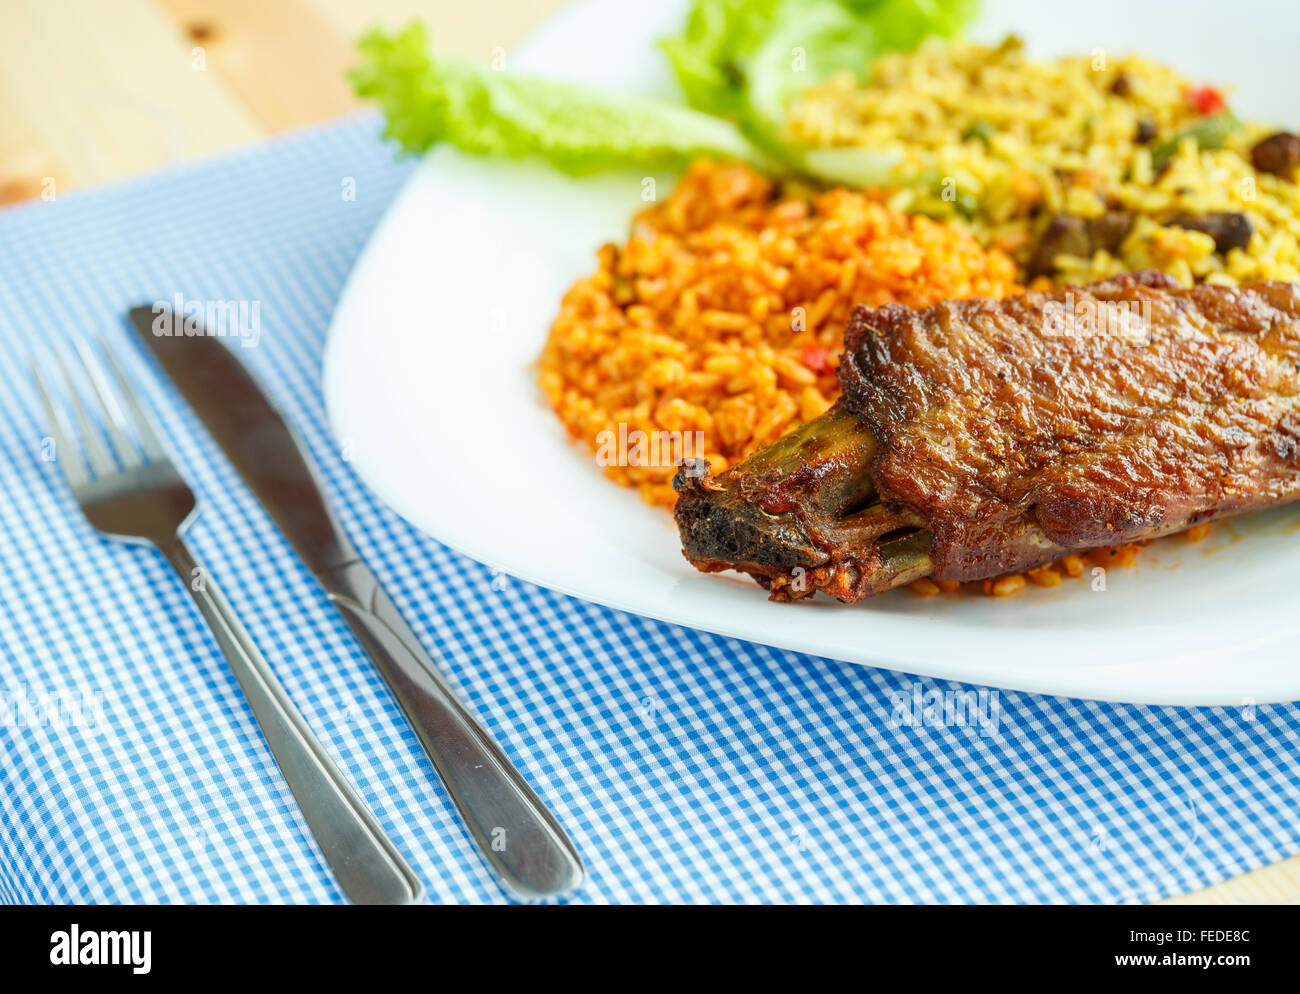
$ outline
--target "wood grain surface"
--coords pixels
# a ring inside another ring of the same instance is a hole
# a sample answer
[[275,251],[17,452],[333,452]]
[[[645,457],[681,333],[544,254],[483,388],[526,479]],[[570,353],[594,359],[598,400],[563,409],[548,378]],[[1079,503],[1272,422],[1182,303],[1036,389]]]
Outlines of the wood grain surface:
[[[441,49],[488,60],[495,47],[509,47],[564,2],[558,0],[5,0],[0,27],[0,204],[108,182],[264,139],[279,132],[346,114],[358,107],[344,79],[358,36],[371,25],[398,27],[417,17],[424,20]],[[1300,856],[1173,900],[1168,903],[1300,903]]]

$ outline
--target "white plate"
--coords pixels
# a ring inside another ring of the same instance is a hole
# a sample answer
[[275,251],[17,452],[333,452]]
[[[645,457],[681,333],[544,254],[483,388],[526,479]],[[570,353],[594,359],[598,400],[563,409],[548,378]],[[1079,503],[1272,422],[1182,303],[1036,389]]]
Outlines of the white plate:
[[[770,604],[757,586],[740,577],[697,574],[682,558],[670,517],[605,480],[587,452],[572,444],[539,397],[532,366],[566,286],[593,267],[596,246],[624,236],[630,216],[641,207],[641,173],[574,181],[540,166],[473,160],[439,149],[414,173],[356,266],[335,315],[325,356],[325,393],[332,422],[364,479],[393,507],[422,530],[473,558],[544,586],[646,616],[817,655],[998,687],[1106,700],[1176,704],[1231,704],[1299,700],[1300,509],[1283,509],[1217,527],[1205,543],[1159,542],[1130,570],[1112,570],[1104,592],[1083,580],[1005,600],[971,597],[917,598],[902,591],[851,607],[824,600],[793,605]],[[1037,54],[1139,51],[1171,62],[1194,79],[1237,84],[1235,106],[1256,117],[1285,121],[1296,98],[1290,79],[1300,10],[1271,3],[1092,3],[990,2],[977,35],[991,39],[1015,29]],[[640,92],[673,94],[671,79],[652,42],[681,24],[681,5],[591,0],[566,9],[511,54],[510,66]],[[660,192],[670,189],[671,177],[657,177]]]

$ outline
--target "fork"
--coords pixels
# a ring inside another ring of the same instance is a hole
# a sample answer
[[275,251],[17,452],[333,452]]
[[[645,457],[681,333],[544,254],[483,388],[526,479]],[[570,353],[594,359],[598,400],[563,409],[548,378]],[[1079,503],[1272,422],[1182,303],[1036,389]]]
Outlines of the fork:
[[[95,528],[115,539],[152,545],[165,556],[192,595],[238,681],[276,761],[306,821],[343,891],[356,904],[407,904],[423,898],[423,886],[329,756],[283,688],[206,569],[202,567],[181,537],[198,510],[194,494],[175,468],[107,343],[101,340],[97,349],[81,338],[73,344],[91,395],[85,399],[59,349],[52,353],[80,429],[81,448],[76,447],[36,358],[31,362],[55,444],[55,457],[86,517]],[[104,354],[117,384],[115,391],[96,353]]]

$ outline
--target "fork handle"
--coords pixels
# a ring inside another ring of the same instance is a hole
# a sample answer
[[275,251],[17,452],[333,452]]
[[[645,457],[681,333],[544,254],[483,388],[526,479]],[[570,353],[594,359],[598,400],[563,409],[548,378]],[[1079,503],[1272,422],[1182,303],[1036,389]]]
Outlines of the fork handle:
[[209,574],[201,568],[179,535],[160,544],[160,549],[182,579],[208,623],[240,685],[276,761],[297,802],[305,820],[343,891],[356,904],[410,904],[422,899],[424,887],[329,756],[287,694]]

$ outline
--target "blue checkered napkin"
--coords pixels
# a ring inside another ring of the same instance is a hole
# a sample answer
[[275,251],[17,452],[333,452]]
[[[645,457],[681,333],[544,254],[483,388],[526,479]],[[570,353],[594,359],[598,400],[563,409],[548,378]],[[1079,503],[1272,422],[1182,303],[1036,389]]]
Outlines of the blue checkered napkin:
[[[1296,853],[1300,828],[1300,709],[1184,709],[1105,705],[1001,692],[973,699],[977,721],[958,724],[942,697],[968,688],[778,651],[613,612],[501,576],[419,535],[377,502],[349,469],[329,435],[319,385],[323,333],[348,269],[410,168],[378,141],[374,120],[364,117],[183,170],[0,214],[0,802],[0,900],[8,902],[332,902],[342,900],[206,628],[160,556],[100,539],[83,520],[55,465],[42,459],[43,423],[24,357],[36,343],[78,332],[103,332],[131,350],[119,317],[130,304],[159,299],[260,300],[262,342],[240,352],[305,436],[349,531],[423,639],[443,657],[454,681],[573,835],[587,862],[590,881],[572,901],[827,902],[1145,901],[1208,884]],[[421,876],[435,901],[503,901],[464,834],[411,730],[339,617],[181,400],[130,350],[130,371],[164,425],[170,449],[204,506],[191,538],[302,710]],[[347,177],[356,181],[356,201],[340,196]]]

